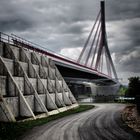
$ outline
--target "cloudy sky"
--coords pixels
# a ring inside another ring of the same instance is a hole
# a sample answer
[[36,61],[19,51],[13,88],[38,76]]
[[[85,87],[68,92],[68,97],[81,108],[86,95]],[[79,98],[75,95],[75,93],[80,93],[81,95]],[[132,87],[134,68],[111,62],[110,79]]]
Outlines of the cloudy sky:
[[[67,56],[74,59],[77,59],[90,31],[98,12],[100,8],[100,0],[0,0],[0,31],[10,34],[13,33],[22,37],[28,39],[56,52]],[[106,0],[106,28],[108,37],[108,41],[109,47],[119,78],[123,78],[123,83],[125,83],[127,78],[131,76],[140,76],[140,14],[139,10],[140,6],[140,0]]]

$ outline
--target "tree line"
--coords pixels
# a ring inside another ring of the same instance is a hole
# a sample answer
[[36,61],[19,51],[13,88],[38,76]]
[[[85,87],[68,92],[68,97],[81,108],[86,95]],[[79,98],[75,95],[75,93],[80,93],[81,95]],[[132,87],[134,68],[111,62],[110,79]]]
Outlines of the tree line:
[[132,77],[127,80],[129,80],[129,84],[128,87],[125,92],[125,96],[128,97],[134,97],[134,99],[135,97],[134,102],[137,106],[137,108],[140,114],[140,77]]

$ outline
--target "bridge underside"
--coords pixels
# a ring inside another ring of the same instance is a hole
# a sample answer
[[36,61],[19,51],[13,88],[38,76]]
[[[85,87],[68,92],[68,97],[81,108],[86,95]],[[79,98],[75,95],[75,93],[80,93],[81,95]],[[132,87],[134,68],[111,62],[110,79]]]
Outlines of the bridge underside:
[[61,74],[64,78],[67,81],[65,82],[72,81],[91,82],[96,84],[99,85],[111,85],[116,84],[116,81],[114,81],[111,79],[101,76],[96,73],[94,75],[93,71],[92,73],[75,67],[73,67],[66,65],[56,62],[55,63]]

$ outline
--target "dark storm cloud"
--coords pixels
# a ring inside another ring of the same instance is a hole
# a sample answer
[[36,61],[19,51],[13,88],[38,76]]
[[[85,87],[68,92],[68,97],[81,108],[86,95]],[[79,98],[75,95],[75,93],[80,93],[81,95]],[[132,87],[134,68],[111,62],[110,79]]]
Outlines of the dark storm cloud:
[[18,19],[19,18],[15,19],[7,20],[0,21],[0,29],[2,32],[15,30],[22,31],[27,29],[31,27],[32,27],[32,23],[28,21],[24,20],[26,19],[20,19],[22,18]]
[[[109,40],[110,48],[112,53],[115,53],[115,65],[118,71],[122,73],[131,72],[135,75],[134,73],[136,73],[140,75],[140,67],[139,63],[140,57],[140,23],[140,18],[136,18],[132,19],[128,19],[123,21],[119,20],[120,21],[114,21],[111,23],[110,23],[112,26],[112,30],[110,26],[110,30],[109,28],[110,34],[115,34],[111,36],[109,36]],[[129,77],[133,75],[128,74]]]
[[108,29],[108,38],[110,46],[112,52],[120,52],[131,51],[136,48],[140,45],[140,36],[139,38],[140,30],[140,26],[139,21],[140,23],[140,18],[136,18],[132,20],[118,21],[116,21],[108,22],[107,31]]
[[32,15],[33,12],[34,14],[34,8],[32,11],[31,9],[28,5],[24,3],[25,2],[21,0],[20,2],[19,2],[15,0],[11,1],[12,0],[7,0],[3,1],[0,1],[0,30],[6,32],[13,31],[17,31],[21,32],[31,28],[35,25],[36,25],[36,23],[34,19],[35,15]]
[[127,32],[130,37],[131,40],[132,38],[132,46],[130,46],[130,49],[138,46],[140,47],[140,17],[137,21],[133,20],[135,22],[127,27],[125,27],[129,29]]
[[[67,52],[69,52],[69,56],[78,56],[87,38],[89,32],[100,8],[100,0],[29,0],[0,0],[0,31],[8,32],[8,33],[12,32],[22,37],[43,45],[45,47],[57,52],[61,52],[67,55]],[[130,72],[139,72],[138,60],[140,53],[135,52],[139,52],[140,44],[140,11],[139,13],[140,1],[138,0],[106,0],[106,18],[107,28],[108,42],[111,53],[115,54],[113,59],[116,60],[115,66],[119,69],[117,70],[125,73],[126,70]]]
[[73,24],[66,24],[66,26],[62,26],[60,30],[62,33],[67,33],[72,34],[70,33],[75,34],[82,34],[83,32],[83,27],[86,25],[79,23],[75,23]]
[[106,13],[108,16],[107,15],[107,20],[120,20],[131,19],[135,18],[140,17],[139,6],[140,8],[140,1],[138,0],[106,0]]
[[140,71],[140,64],[139,66],[140,58],[140,49],[137,50],[131,51],[132,52],[120,53],[116,53],[116,63],[117,63],[121,64],[117,66],[121,67],[119,68],[125,70],[127,72],[131,71],[129,72],[134,72],[139,73]]

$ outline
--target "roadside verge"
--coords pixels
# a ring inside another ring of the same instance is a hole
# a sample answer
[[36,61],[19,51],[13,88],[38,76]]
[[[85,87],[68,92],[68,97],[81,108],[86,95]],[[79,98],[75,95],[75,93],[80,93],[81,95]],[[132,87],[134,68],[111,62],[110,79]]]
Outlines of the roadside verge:
[[126,106],[124,110],[122,112],[122,118],[126,125],[137,133],[139,133],[140,135],[140,114],[137,113],[136,106],[134,105],[128,105],[130,106]]
[[23,122],[7,123],[0,122],[0,140],[14,140],[18,138],[18,137],[22,135],[27,131],[33,128],[33,127],[48,123],[49,122],[66,116],[78,113],[94,108],[94,105],[79,105],[79,107],[74,109],[69,110],[55,115],[50,116],[46,118],[42,118],[40,119],[27,121]]

